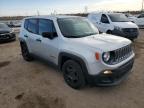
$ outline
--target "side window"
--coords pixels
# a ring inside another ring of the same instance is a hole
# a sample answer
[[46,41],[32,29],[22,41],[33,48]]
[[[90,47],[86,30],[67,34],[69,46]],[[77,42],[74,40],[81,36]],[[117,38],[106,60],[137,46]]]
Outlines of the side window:
[[24,23],[24,27],[27,31],[28,23],[28,19],[26,19]]
[[37,34],[38,28],[37,19],[29,19],[28,22],[27,30],[32,33]]
[[104,14],[102,14],[101,18],[101,22],[104,23],[109,23],[109,21],[106,15]]
[[142,14],[137,17],[139,18],[144,18],[144,14]]
[[53,22],[53,21],[46,19],[39,19],[39,35],[42,35],[43,32],[51,32],[49,33],[53,32],[56,32]]

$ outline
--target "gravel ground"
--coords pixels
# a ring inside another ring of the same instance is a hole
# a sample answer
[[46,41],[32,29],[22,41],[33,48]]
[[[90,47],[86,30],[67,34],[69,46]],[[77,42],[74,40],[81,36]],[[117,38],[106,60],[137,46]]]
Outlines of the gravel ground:
[[139,39],[135,41],[133,45],[135,50],[136,56],[135,62],[132,74],[129,76],[128,80],[124,82],[117,86],[109,87],[86,87],[80,90],[75,90],[66,85],[66,83],[64,82],[62,74],[53,66],[47,63],[45,63],[39,60],[36,60],[32,62],[28,62],[24,61],[21,55],[20,49],[18,41],[2,44],[0,44],[0,108],[144,108],[144,68],[143,70],[144,64],[144,30],[140,30],[140,35]]

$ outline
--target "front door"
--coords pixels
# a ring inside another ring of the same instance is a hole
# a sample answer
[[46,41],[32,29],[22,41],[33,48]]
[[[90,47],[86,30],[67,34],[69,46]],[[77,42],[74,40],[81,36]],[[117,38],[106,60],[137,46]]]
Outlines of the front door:
[[101,17],[100,21],[99,26],[100,31],[105,33],[105,31],[106,33],[108,29],[109,31],[110,23],[108,17],[104,14],[102,14]]
[[52,33],[56,33],[57,35],[56,30],[54,24],[52,20],[44,19],[39,19],[39,34],[42,38],[41,42],[41,46],[40,46],[42,50],[41,49],[41,54],[43,58],[55,63],[57,63],[58,55],[58,49],[59,51],[58,46],[59,42],[58,40],[58,36],[52,39],[48,38],[42,37],[42,33],[47,32]]

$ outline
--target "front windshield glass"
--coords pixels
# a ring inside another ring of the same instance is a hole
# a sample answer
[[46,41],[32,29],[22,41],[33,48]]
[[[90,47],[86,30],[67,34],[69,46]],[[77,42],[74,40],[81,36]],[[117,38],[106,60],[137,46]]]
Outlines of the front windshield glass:
[[8,29],[8,26],[5,24],[0,23],[0,29]]
[[107,15],[109,16],[112,22],[129,22],[129,19],[123,14],[111,14]]
[[77,38],[84,37],[96,34],[98,34],[98,31],[96,27],[86,19],[84,18],[78,18],[72,17],[74,18],[59,18],[58,20],[58,24],[61,31],[64,36],[68,38]]

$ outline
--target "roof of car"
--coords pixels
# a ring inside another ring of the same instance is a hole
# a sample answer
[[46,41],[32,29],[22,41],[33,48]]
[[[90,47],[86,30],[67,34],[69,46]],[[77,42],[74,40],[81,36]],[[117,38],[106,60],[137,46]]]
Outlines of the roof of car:
[[122,14],[122,13],[110,12],[92,12],[89,14],[109,14],[107,15],[112,14]]
[[63,18],[67,18],[78,17],[80,16],[76,16],[64,15],[49,15],[45,16],[36,16],[26,17],[25,19],[35,18],[39,18],[50,19],[54,19]]

